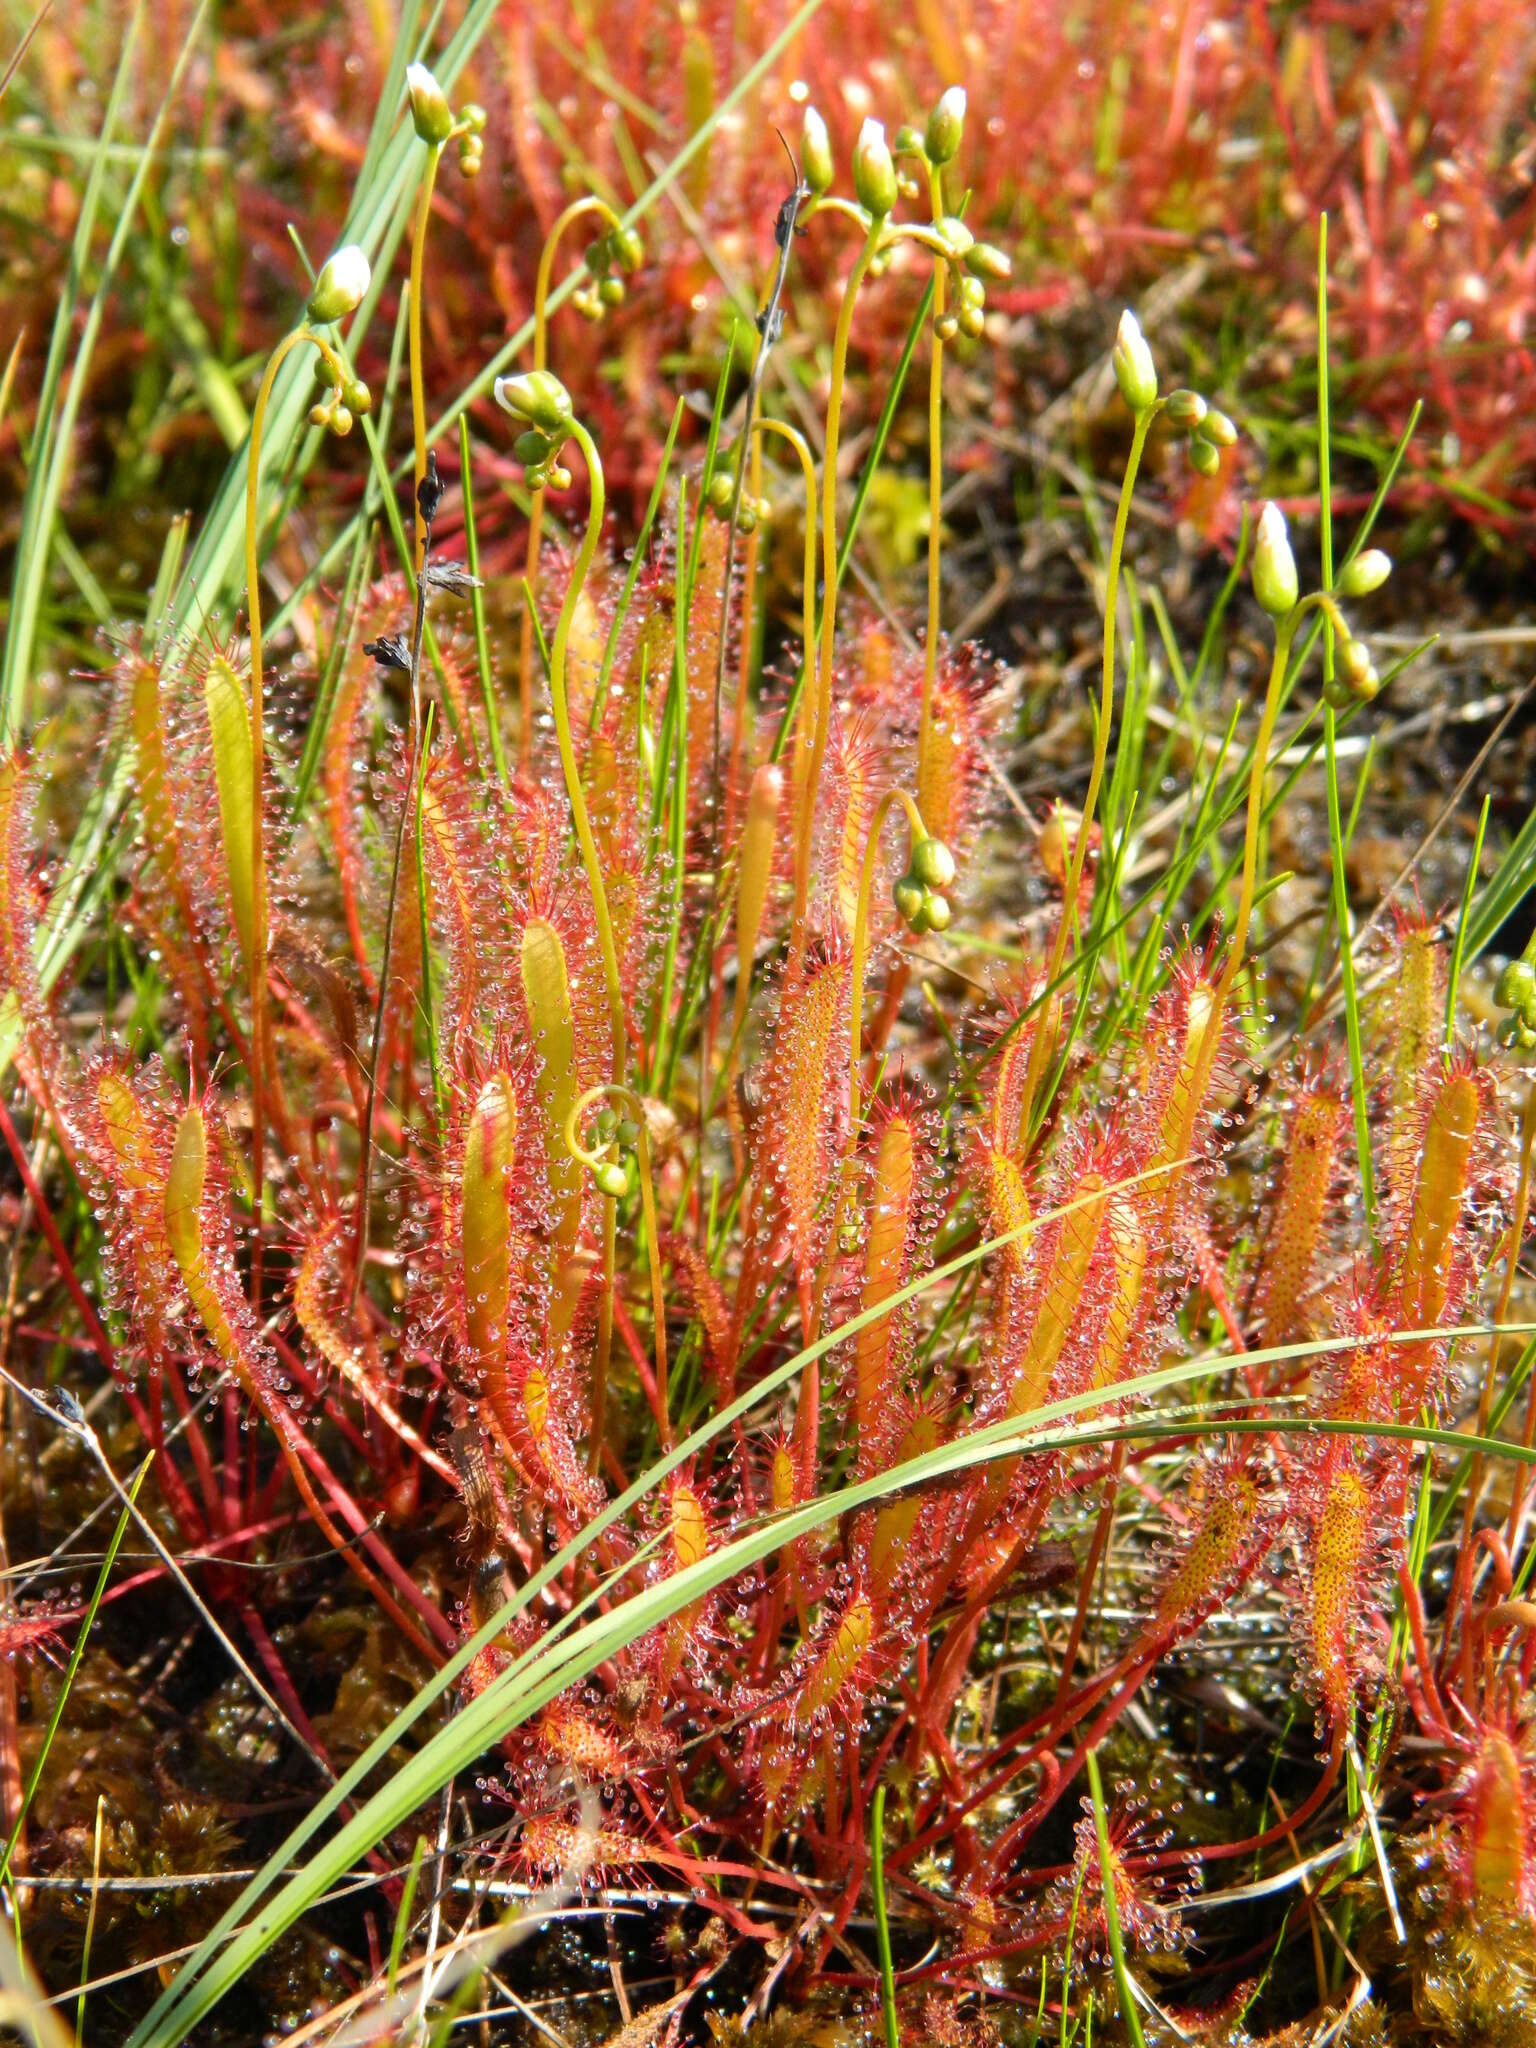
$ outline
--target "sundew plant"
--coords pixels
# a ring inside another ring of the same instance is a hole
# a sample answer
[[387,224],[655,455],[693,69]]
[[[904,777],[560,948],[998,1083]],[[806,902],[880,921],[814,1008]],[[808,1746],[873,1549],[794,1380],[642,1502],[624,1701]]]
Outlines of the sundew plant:
[[[654,483],[610,515],[598,399],[561,369],[566,336],[644,287],[646,208],[576,191],[547,230],[528,331],[434,427],[426,343],[442,187],[478,175],[498,117],[455,92],[464,47],[396,54],[346,241],[292,287],[293,321],[251,376],[236,468],[198,535],[176,522],[143,621],[117,628],[66,741],[39,709],[28,656],[70,419],[37,411],[0,706],[0,1049],[5,1057],[7,1521],[44,1531],[49,1490],[92,1532],[48,1597],[5,1597],[3,2025],[41,2043],[680,2041],[1511,2043],[1536,2031],[1536,1606],[1530,1597],[1535,1342],[1519,1260],[1528,1214],[1536,965],[1520,959],[1468,1004],[1489,899],[1428,907],[1405,885],[1364,935],[1348,905],[1349,735],[1401,673],[1372,631],[1394,565],[1372,536],[1407,441],[1348,524],[1332,508],[1326,221],[1319,223],[1317,518],[1246,506],[1198,647],[1181,648],[1130,559],[1136,507],[1171,478],[1230,476],[1243,424],[1168,373],[1129,309],[1103,335],[1118,469],[1094,530],[1102,639],[1088,689],[1084,771],[1033,805],[1017,793],[1017,677],[944,631],[952,379],[986,377],[1011,258],[982,232],[1001,139],[971,121],[965,84],[865,117],[849,152],[807,95],[797,136],[755,135],[773,255],[700,384],[650,364]],[[1298,776],[1324,777],[1327,911],[1305,1004],[1271,1015],[1265,956],[1285,937],[1276,837]],[[906,388],[905,464],[919,476],[927,604],[908,617],[849,572]],[[281,558],[322,436],[363,501],[308,637]],[[1227,660],[1240,693],[1226,730],[1196,732],[1173,839],[1146,840],[1196,676]],[[776,376],[804,250],[836,281],[813,376]],[[157,1738],[184,1663],[199,1667],[197,1732]],[[366,322],[400,288],[394,347],[380,355]],[[901,353],[860,348],[872,305]],[[657,188],[706,147],[721,101]]]

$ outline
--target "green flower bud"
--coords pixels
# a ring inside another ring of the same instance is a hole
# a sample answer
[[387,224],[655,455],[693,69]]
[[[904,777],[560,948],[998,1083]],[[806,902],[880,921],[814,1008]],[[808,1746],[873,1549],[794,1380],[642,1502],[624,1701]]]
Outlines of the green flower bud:
[[756,529],[758,517],[756,502],[744,496],[738,508],[736,520],[736,530],[744,536],[750,536]]
[[1322,690],[1323,701],[1337,712],[1351,709],[1359,701],[1357,693],[1344,674],[1340,672],[1326,678]]
[[814,196],[824,194],[833,183],[834,169],[830,140],[824,120],[814,106],[807,105],[803,120],[800,155],[801,173]]
[[730,511],[734,498],[734,479],[728,470],[718,468],[711,477],[707,497],[711,509],[723,516]]
[[341,320],[356,310],[367,292],[371,278],[371,269],[364,251],[357,244],[349,244],[336,251],[327,261],[319,274],[308,302],[307,312],[310,321],[322,326]]
[[571,488],[572,476],[569,468],[557,463],[549,466],[547,473],[547,488],[556,491],[561,491]]
[[986,288],[982,280],[969,274],[961,274],[956,281],[956,294],[959,305],[979,308],[984,306],[986,297]]
[[947,311],[934,317],[933,325],[935,336],[942,342],[952,341],[959,333],[959,319],[957,314],[951,311]]
[[641,268],[644,260],[644,248],[642,238],[634,226],[621,226],[613,231],[610,237],[615,258],[623,271],[633,274]]
[[603,308],[613,308],[622,304],[625,298],[625,286],[622,277],[611,274],[602,278],[598,286],[598,296]]
[[893,210],[897,197],[897,183],[894,162],[886,140],[883,124],[871,118],[865,118],[854,152],[853,175],[856,198],[871,216],[882,218]]
[[346,403],[358,417],[367,416],[371,411],[372,401],[370,389],[364,381],[353,376],[346,379],[343,385],[343,397]]
[[1208,409],[1206,400],[1195,391],[1182,387],[1170,394],[1165,406],[1166,417],[1172,425],[1185,429],[1197,426],[1205,419]]
[[969,338],[975,339],[980,338],[984,330],[984,315],[981,307],[968,305],[962,308],[959,315],[959,322],[962,333]]
[[526,466],[544,462],[556,449],[547,436],[535,430],[529,429],[518,435],[513,446],[513,452],[516,458]]
[[893,897],[898,914],[908,926],[915,928],[924,904],[926,891],[910,871],[900,876],[893,889]]
[[627,1191],[628,1178],[624,1168],[616,1163],[608,1162],[597,1168],[593,1177],[599,1192],[611,1199],[621,1199]]
[[447,141],[453,127],[453,116],[446,97],[434,74],[423,64],[413,63],[407,67],[406,80],[413,121],[418,137],[426,144],[440,146]]
[[483,148],[477,139],[471,138],[461,142],[458,158],[458,167],[460,175],[466,179],[472,179],[478,176],[483,163]]
[[1389,576],[1393,566],[1390,556],[1380,549],[1368,549],[1355,556],[1342,570],[1336,587],[1340,595],[1350,598],[1356,598],[1370,594],[1382,586]]
[[1368,648],[1360,639],[1351,637],[1345,640],[1339,650],[1339,667],[1352,691],[1358,692],[1366,686],[1372,667],[1371,657]]
[[1127,308],[1121,315],[1112,356],[1113,367],[1123,398],[1134,414],[1139,414],[1149,409],[1156,401],[1158,394],[1157,376],[1151,352],[1133,313]]
[[899,159],[905,157],[922,157],[926,155],[923,139],[914,125],[910,123],[903,123],[898,129],[892,143],[893,154]]
[[976,241],[967,249],[964,259],[967,269],[976,277],[987,282],[1004,282],[1012,276],[1012,261],[1005,252],[990,243]]
[[462,107],[460,117],[472,135],[477,137],[483,134],[487,126],[488,116],[484,106],[475,102],[469,102]]
[[974,244],[976,238],[962,220],[953,216],[945,216],[935,224],[934,231],[945,245],[953,262],[961,262]]
[[931,835],[916,841],[912,848],[910,872],[927,889],[945,889],[953,882],[956,872],[954,857],[946,844],[938,838]]
[[1522,958],[1509,961],[1500,975],[1495,987],[1495,1001],[1501,1008],[1524,1011],[1536,997],[1536,969],[1526,960]]
[[1212,408],[1207,411],[1198,429],[1201,436],[1218,448],[1226,448],[1235,445],[1238,436],[1236,427],[1229,417],[1219,410]]
[[310,408],[309,419],[311,426],[324,430],[330,426],[332,414],[330,404],[326,402],[317,402]]
[[332,407],[330,421],[331,430],[339,437],[345,437],[350,433],[353,423],[353,415],[345,403],[337,403]]
[[925,137],[925,149],[930,162],[937,166],[948,164],[957,154],[961,146],[967,101],[964,87],[952,86],[943,93],[929,117]]
[[579,288],[573,292],[571,302],[576,311],[589,322],[595,322],[601,319],[603,311],[602,301],[595,291],[585,288]]
[[1263,609],[1273,617],[1282,618],[1296,606],[1299,592],[1298,574],[1283,513],[1272,500],[1263,507],[1258,525],[1252,568],[1252,583],[1255,596]]
[[1209,478],[1217,475],[1220,467],[1220,454],[1215,446],[1197,435],[1192,437],[1188,445],[1189,460],[1198,473]]
[[561,381],[546,369],[496,378],[494,389],[497,402],[512,414],[557,440],[564,440],[575,417],[570,395]]
[[943,894],[930,891],[927,895],[924,908],[924,913],[927,929],[940,933],[948,929],[952,916],[951,906]]

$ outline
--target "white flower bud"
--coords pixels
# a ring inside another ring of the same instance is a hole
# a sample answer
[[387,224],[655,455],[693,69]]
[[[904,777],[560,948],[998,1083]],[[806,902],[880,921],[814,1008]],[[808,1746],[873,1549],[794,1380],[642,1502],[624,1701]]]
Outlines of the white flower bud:
[[1341,572],[1336,586],[1340,595],[1350,598],[1356,598],[1370,594],[1381,587],[1390,575],[1393,566],[1390,556],[1380,549],[1367,549],[1355,557]]
[[406,80],[413,120],[418,138],[431,145],[442,145],[453,129],[453,116],[444,92],[430,69],[421,63],[413,63],[407,67]]
[[859,202],[873,217],[884,217],[894,209],[897,197],[897,178],[893,159],[887,143],[883,123],[866,117],[854,150],[853,173],[855,192]]
[[834,167],[829,135],[824,120],[815,107],[807,104],[803,120],[800,158],[802,174],[812,193],[819,196],[828,190],[833,181]]
[[947,164],[956,156],[961,144],[967,101],[965,88],[953,85],[941,95],[928,120],[925,141],[925,152],[930,162],[936,166]]
[[357,309],[369,289],[371,271],[369,260],[360,246],[353,244],[338,249],[327,261],[316,280],[307,308],[309,318],[318,325],[328,325],[345,317]]
[[1158,393],[1157,375],[1151,352],[1133,313],[1127,308],[1122,312],[1112,355],[1112,362],[1121,393],[1132,412],[1138,415],[1148,410],[1156,401]]
[[1299,592],[1298,573],[1289,541],[1286,520],[1278,505],[1269,500],[1263,507],[1258,524],[1252,571],[1253,591],[1261,607],[1273,617],[1282,618],[1296,606]]

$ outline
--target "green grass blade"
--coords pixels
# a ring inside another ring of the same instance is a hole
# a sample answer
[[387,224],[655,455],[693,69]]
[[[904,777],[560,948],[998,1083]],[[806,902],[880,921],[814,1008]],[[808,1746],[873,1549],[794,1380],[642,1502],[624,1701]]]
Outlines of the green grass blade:
[[885,1785],[881,1782],[875,1793],[871,1826],[871,1871],[876,1921],[886,2048],[900,2048],[900,2035],[896,2008],[894,1978],[883,1868]]
[[1108,1820],[1096,1752],[1089,1749],[1086,1760],[1099,1857],[1101,1888],[1112,1967],[1124,2022],[1134,2048],[1145,2048],[1145,2038],[1125,1954]]
[[[27,690],[63,469],[60,450],[68,457],[69,430],[82,390],[89,353],[83,337],[76,349],[71,388],[61,407],[59,394],[100,203],[108,152],[122,110],[142,17],[140,5],[128,19],[118,63],[83,192],[65,280],[56,314],[39,395],[16,545],[11,601],[0,671],[0,747],[15,741],[25,725]],[[101,284],[110,276],[110,259]]]

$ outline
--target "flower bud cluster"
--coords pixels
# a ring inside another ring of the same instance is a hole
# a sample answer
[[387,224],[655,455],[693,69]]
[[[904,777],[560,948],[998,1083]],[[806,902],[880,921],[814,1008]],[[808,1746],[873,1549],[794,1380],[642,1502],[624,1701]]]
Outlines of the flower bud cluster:
[[544,369],[498,378],[494,386],[496,401],[526,427],[514,444],[514,452],[524,465],[525,482],[530,490],[567,489],[571,482],[570,472],[559,460],[575,416],[570,394],[558,377]]
[[894,886],[893,896],[899,914],[915,935],[946,930],[951,922],[951,906],[945,892],[956,878],[956,863],[948,846],[936,837],[928,836],[914,841],[909,867]]
[[[1318,593],[1309,602],[1320,602],[1328,612],[1338,637],[1335,669],[1324,684],[1324,701],[1337,710],[1372,701],[1380,691],[1382,681],[1365,642],[1353,633],[1338,606],[1335,596],[1360,597],[1379,588],[1391,572],[1391,560],[1382,550],[1370,549],[1355,556],[1340,573],[1334,595]],[[1263,609],[1278,621],[1287,618],[1300,602],[1298,573],[1284,515],[1277,503],[1267,501],[1259,516],[1252,568],[1253,593]]]
[[611,1104],[603,1104],[596,1113],[592,1126],[594,1149],[609,1155],[592,1170],[594,1183],[600,1193],[612,1200],[622,1199],[632,1187],[640,1132],[638,1124],[626,1109],[622,1111]]
[[1203,396],[1191,389],[1180,389],[1170,394],[1164,405],[1164,415],[1172,425],[1187,433],[1189,458],[1192,466],[1203,476],[1212,477],[1218,472],[1222,451],[1236,444],[1238,430],[1226,414],[1210,406]]
[[362,379],[338,363],[328,350],[315,357],[315,379],[326,395],[312,405],[309,415],[311,425],[344,437],[349,434],[356,418],[370,413],[372,401],[370,389]]
[[589,281],[578,287],[572,296],[572,303],[583,317],[594,322],[601,319],[605,311],[623,303],[626,289],[623,275],[636,273],[643,261],[643,245],[638,231],[631,226],[617,226],[588,245],[584,259]]
[[[772,515],[772,502],[767,496],[755,497],[744,489],[736,508],[736,529],[743,535],[751,534],[759,524],[767,525]],[[724,520],[730,518],[735,492],[734,479],[729,467],[716,469],[711,479],[706,500],[712,512]]]
[[1536,967],[1531,956],[1536,952],[1536,937],[1524,955],[1507,963],[1495,986],[1495,1002],[1509,1013],[1501,1019],[1497,1029],[1498,1041],[1505,1049],[1527,1054],[1536,1051]]
[[[901,166],[903,160],[914,160],[924,171],[938,171],[955,159],[962,143],[966,105],[965,88],[953,85],[942,94],[923,128],[905,122],[888,144],[883,123],[866,118],[853,153],[853,180],[857,201],[874,220],[884,220],[900,198],[918,199],[921,181]],[[943,242],[952,285],[944,311],[935,316],[934,331],[940,341],[982,335],[987,283],[1005,281],[1011,274],[1011,261],[1003,250],[978,240],[957,216],[945,215],[935,223],[934,234]],[[807,106],[801,138],[800,165],[805,184],[815,198],[825,194],[833,183],[834,167],[826,125],[815,108]],[[878,274],[890,258],[884,249],[871,263],[871,274]]]

